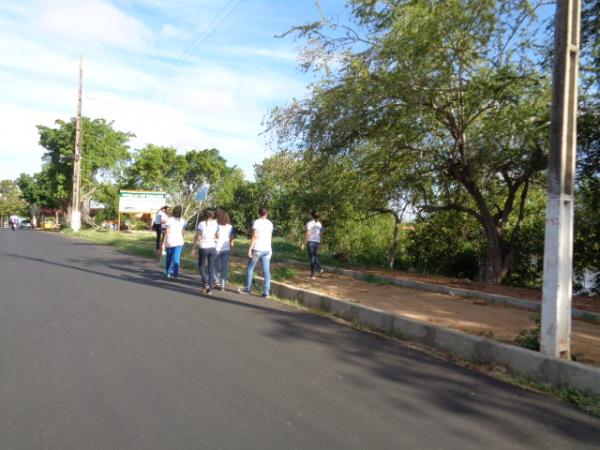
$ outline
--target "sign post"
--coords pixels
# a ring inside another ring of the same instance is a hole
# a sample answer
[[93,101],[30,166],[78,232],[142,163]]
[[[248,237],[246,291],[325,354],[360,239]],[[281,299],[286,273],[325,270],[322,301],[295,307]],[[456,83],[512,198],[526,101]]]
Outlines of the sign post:
[[153,213],[165,205],[166,197],[166,192],[146,191],[136,191],[120,190],[119,195],[118,220],[117,230],[120,231],[121,213]]
[[[210,186],[209,184],[203,184],[205,185],[201,186],[195,197],[196,201],[200,203],[201,204],[207,199]],[[196,232],[198,225],[199,218],[201,210],[201,208],[200,207],[197,214],[196,221],[194,231],[195,232]]]

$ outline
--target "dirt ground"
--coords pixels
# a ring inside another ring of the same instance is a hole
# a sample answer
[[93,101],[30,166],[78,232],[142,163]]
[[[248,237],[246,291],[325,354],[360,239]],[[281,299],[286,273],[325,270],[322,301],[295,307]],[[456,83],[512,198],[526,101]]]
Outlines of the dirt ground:
[[[535,327],[534,319],[539,317],[539,313],[531,312],[508,306],[493,304],[477,299],[469,299],[390,285],[379,285],[336,274],[324,273],[315,280],[309,279],[305,271],[299,270],[299,276],[284,281],[285,283],[376,308],[389,311],[402,316],[448,328],[486,337],[509,343],[515,343],[515,339],[521,330]],[[572,341],[572,354],[574,359],[580,362],[600,365],[600,324],[581,320],[573,320]],[[287,265],[275,263],[273,269]]]
[[[531,289],[507,286],[495,285],[464,279],[424,275],[411,272],[397,271],[392,272],[379,269],[369,268],[361,268],[360,271],[371,273],[375,275],[409,279],[466,289],[513,297],[532,301],[541,302],[542,294],[540,290]],[[573,296],[573,306],[579,309],[589,311],[600,313],[600,295],[593,296]]]

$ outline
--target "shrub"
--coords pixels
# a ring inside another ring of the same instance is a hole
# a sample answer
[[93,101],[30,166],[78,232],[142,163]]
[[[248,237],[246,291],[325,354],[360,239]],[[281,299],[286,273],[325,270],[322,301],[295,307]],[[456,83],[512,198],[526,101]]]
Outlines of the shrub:
[[540,350],[540,342],[541,324],[540,319],[535,318],[535,322],[536,326],[533,328],[531,328],[520,330],[516,339],[516,343],[520,346],[527,349],[538,351]]

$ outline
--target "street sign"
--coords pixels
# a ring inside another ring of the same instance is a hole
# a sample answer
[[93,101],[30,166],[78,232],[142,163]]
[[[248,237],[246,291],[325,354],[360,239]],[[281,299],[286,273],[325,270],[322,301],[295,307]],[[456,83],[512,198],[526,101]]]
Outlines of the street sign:
[[123,190],[119,192],[119,213],[154,213],[166,204],[166,192],[146,191],[125,191]]
[[196,201],[201,202],[206,200],[207,199],[208,191],[210,186],[207,184],[208,185],[203,185],[196,194]]

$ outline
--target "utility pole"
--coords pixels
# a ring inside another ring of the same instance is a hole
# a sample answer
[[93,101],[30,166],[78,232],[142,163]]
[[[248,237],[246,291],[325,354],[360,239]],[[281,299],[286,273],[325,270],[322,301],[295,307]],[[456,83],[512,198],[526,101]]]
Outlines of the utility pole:
[[82,74],[83,56],[80,57],[79,72],[78,101],[77,106],[76,128],[75,137],[75,143],[73,157],[73,173],[72,180],[73,182],[72,191],[71,229],[76,232],[81,228],[80,201],[81,169],[81,155],[82,133]]
[[555,39],[550,149],[548,165],[548,196],[546,214],[544,260],[544,277],[541,328],[541,352],[549,356],[570,359],[572,283],[573,226],[574,216],[574,186],[577,134],[576,123],[577,109],[580,19],[580,0],[557,0],[555,26]]

